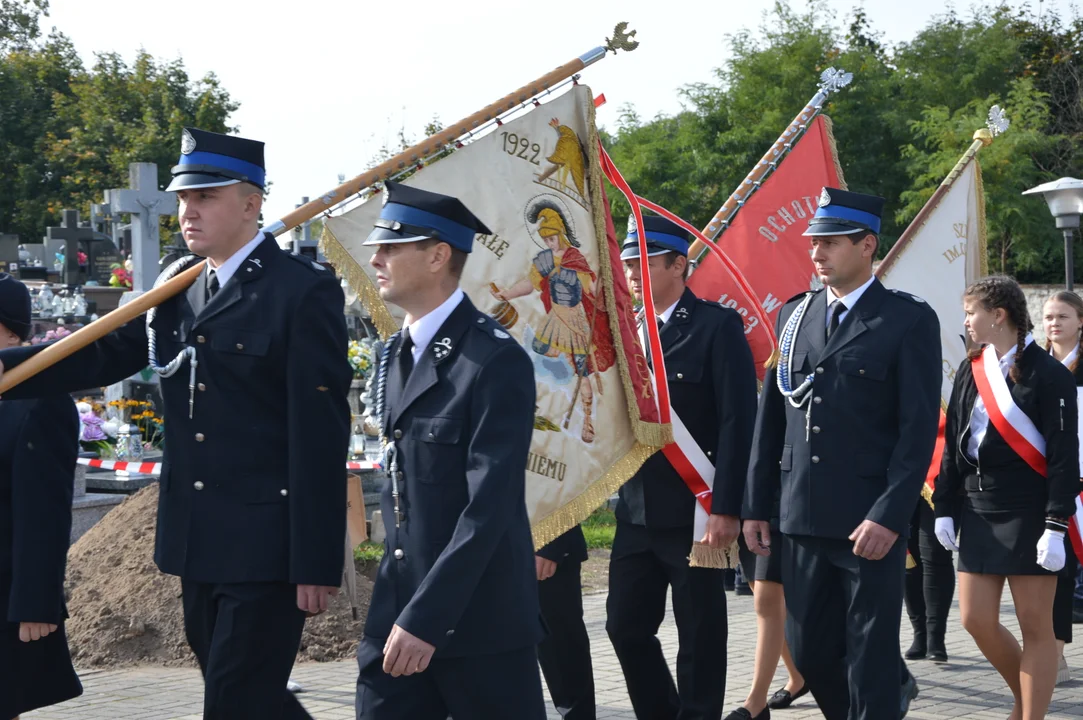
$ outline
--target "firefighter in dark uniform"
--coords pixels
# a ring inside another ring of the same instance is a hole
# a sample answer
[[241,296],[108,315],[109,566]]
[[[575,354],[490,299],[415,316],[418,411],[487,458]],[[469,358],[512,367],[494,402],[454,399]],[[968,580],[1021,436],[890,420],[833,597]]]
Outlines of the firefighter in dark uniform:
[[[648,258],[641,259],[636,227],[632,221],[621,255],[632,295],[642,300],[642,272],[649,272],[657,318],[647,320],[658,323],[672,408],[715,469],[711,512],[705,538],[693,538],[696,497],[661,451],[652,456],[620,490],[616,513],[617,525],[611,557],[606,629],[623,670],[634,710],[639,718],[720,719],[726,687],[727,617],[723,570],[688,566],[694,539],[724,551],[736,539],[755,414],[756,374],[740,314],[713,302],[697,298],[685,285],[690,234],[668,219],[648,215],[644,220]],[[675,685],[656,635],[665,614],[666,595],[669,588],[680,642]]]
[[[285,253],[258,225],[264,184],[263,143],[189,128],[184,131],[181,159],[168,190],[178,192],[180,227],[193,254],[164,271],[160,281],[206,256],[208,264],[191,288],[17,386],[4,399],[31,397],[116,383],[144,369],[149,363],[161,377],[165,425],[165,455],[160,479],[155,562],[162,572],[181,577],[186,635],[205,677],[204,718],[218,720],[310,717],[286,688],[307,613],[321,613],[341,582],[345,562],[346,458],[350,428],[347,394],[352,374],[346,359],[347,340],[341,287],[334,275],[307,259]],[[14,367],[43,347],[0,351],[3,367]]]
[[389,478],[380,502],[388,534],[358,654],[357,709],[358,720],[435,720],[544,719],[545,713],[536,648],[544,633],[539,606],[533,543],[525,501],[526,464],[533,431],[535,399],[534,369],[526,351],[491,318],[478,310],[458,286],[475,235],[491,233],[458,199],[388,181],[382,212],[365,244],[377,246],[371,262],[382,299],[406,310],[406,326],[387,342],[379,376],[377,416],[382,418]]
[[[935,312],[923,301],[905,292],[887,290],[872,274],[884,199],[825,187],[808,231],[817,275],[827,288],[791,299],[780,312],[777,329],[780,345],[777,365],[767,371],[761,394],[743,518],[746,543],[756,554],[783,553],[783,584],[788,613],[787,637],[796,663],[827,720],[887,720],[904,716],[918,688],[900,657],[899,640],[908,527],[933,453],[940,405],[941,359],[939,324]],[[772,538],[769,525],[773,495],[781,489],[780,538]],[[884,679],[902,676],[902,685]]]
[[550,633],[538,646],[539,661],[553,704],[563,720],[594,720],[596,716],[595,689],[589,637],[585,624],[582,597],[581,566],[588,558],[587,545],[581,526],[577,525],[537,551],[536,565],[541,613]]
[[[70,542],[74,474],[78,452],[79,423],[74,402],[69,395],[61,394],[37,400],[5,400],[0,403],[0,633],[0,720],[8,720],[29,711],[66,701],[82,694],[82,688],[72,664],[64,628],[65,619],[64,584],[66,557]],[[0,272],[0,348],[17,347],[28,338],[31,328],[31,298],[26,286],[10,275]]]

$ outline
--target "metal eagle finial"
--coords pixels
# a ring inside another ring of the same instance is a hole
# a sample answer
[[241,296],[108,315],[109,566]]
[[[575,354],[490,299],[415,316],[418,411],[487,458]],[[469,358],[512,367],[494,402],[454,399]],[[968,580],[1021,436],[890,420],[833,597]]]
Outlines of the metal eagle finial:
[[627,31],[628,22],[623,21],[616,24],[613,33],[612,39],[606,37],[606,43],[604,47],[608,50],[616,53],[618,49],[629,52],[638,47],[639,42],[633,39],[636,34],[636,30]]
[[837,92],[850,84],[853,78],[853,74],[842,70],[837,70],[830,66],[821,73],[819,86],[821,90],[826,93]]
[[990,108],[987,120],[986,125],[993,137],[995,137],[1004,132],[1010,127],[1010,121],[999,105],[995,105]]

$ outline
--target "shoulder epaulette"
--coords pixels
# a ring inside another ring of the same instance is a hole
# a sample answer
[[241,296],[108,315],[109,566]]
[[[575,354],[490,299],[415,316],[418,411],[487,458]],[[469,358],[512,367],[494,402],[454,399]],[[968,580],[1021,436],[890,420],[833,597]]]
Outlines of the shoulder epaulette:
[[891,289],[891,292],[895,295],[901,298],[906,299],[917,304],[925,305],[927,304],[925,300],[917,296],[907,292],[896,289]]
[[291,259],[299,263],[312,271],[327,272],[327,268],[321,264],[304,255],[296,254],[286,250],[282,250],[284,254]]

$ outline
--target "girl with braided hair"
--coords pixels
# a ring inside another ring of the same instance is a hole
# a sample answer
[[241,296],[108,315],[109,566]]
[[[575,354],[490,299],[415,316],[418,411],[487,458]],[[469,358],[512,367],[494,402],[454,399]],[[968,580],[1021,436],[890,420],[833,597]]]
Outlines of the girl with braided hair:
[[[1043,328],[1047,337],[1046,350],[1072,372],[1077,386],[1083,385],[1083,363],[1079,362],[1083,349],[1083,300],[1076,293],[1069,291],[1060,291],[1048,298],[1043,305]],[[1057,686],[1072,679],[1063,653],[1064,645],[1072,642],[1073,600],[1079,563],[1072,543],[1066,543],[1066,563],[1058,576],[1053,608],[1053,626],[1059,652],[1059,664],[1057,678]],[[1083,480],[1078,490],[1083,491]]]
[[[995,275],[972,284],[964,294],[965,328],[978,349],[959,367],[948,408],[943,461],[933,498],[936,536],[945,548],[958,552],[960,613],[963,625],[985,656],[1006,681],[1015,698],[1010,720],[1038,720],[1045,717],[1057,675],[1057,652],[1051,616],[1058,575],[1065,562],[1065,535],[1079,481],[1079,444],[1075,380],[1067,368],[1033,342],[1025,297],[1019,285],[1011,278]],[[1023,641],[1022,646],[999,621],[1000,606],[1005,580],[1011,591]]]

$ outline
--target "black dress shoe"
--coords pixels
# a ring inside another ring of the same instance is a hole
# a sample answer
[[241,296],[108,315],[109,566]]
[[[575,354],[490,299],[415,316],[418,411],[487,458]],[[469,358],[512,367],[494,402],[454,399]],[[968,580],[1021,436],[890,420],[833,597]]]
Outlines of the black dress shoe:
[[795,701],[808,693],[809,689],[806,683],[802,688],[795,693],[791,693],[784,688],[777,691],[769,698],[767,705],[768,709],[785,709],[790,707]]
[[906,717],[911,703],[918,695],[918,686],[914,676],[908,673],[908,678],[902,687],[901,710],[900,719]]
[[924,659],[927,654],[927,636],[923,633],[921,634],[915,634],[911,645],[904,655],[905,659],[910,660]]
[[742,706],[725,716],[724,720],[770,720],[770,708],[765,708],[759,715],[753,716],[750,711]]
[[942,635],[940,638],[932,638],[929,643],[926,657],[930,660],[937,663],[947,663],[948,657],[944,643],[944,639]]

